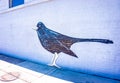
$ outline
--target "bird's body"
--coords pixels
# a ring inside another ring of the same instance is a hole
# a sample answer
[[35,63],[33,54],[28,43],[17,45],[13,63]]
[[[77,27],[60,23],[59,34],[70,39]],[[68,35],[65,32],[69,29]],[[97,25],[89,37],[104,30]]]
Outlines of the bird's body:
[[36,30],[38,35],[38,37],[43,47],[50,52],[56,54],[54,53],[60,54],[58,53],[62,52],[75,57],[78,58],[78,57],[70,48],[72,44],[79,42],[97,42],[107,44],[112,44],[113,42],[113,41],[106,39],[87,39],[89,38],[85,39],[81,38],[76,38],[70,37],[54,31],[49,29],[41,22],[40,21],[37,25],[38,29]]
[[43,34],[42,32],[42,35],[39,31],[37,32],[38,34],[39,39],[43,47],[47,50],[52,53],[56,53],[54,52],[58,53],[63,52],[70,55],[77,57],[70,49],[71,45],[76,42],[74,38],[70,39],[72,38],[66,36],[59,33],[58,35],[58,33],[53,31],[46,28],[45,28],[43,32],[46,32]]

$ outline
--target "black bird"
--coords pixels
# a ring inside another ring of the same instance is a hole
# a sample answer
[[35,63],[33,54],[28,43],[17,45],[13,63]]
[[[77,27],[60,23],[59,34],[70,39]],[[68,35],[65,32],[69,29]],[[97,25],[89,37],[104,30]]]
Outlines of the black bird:
[[58,57],[57,53],[58,54],[61,52],[65,53],[71,56],[78,58],[78,57],[70,48],[72,44],[79,42],[97,42],[107,44],[113,44],[113,41],[106,39],[92,39],[76,38],[70,37],[54,31],[47,28],[42,22],[38,22],[37,27],[39,28],[35,31],[37,31],[38,37],[43,47],[50,52],[54,54],[55,54],[55,55],[50,65],[51,66],[53,66],[60,67],[56,65],[56,61]]

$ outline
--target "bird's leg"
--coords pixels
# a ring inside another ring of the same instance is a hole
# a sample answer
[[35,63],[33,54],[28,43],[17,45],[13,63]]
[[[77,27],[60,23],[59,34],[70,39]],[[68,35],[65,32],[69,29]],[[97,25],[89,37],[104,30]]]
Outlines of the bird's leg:
[[56,63],[57,58],[58,60],[58,55],[55,51],[55,53],[50,64],[47,65],[52,66],[54,66],[58,68],[60,68]]

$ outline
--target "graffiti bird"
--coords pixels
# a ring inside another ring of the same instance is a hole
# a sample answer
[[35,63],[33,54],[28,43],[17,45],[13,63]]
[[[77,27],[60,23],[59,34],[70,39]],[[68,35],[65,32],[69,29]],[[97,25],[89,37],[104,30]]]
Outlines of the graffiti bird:
[[52,30],[46,27],[42,22],[38,22],[37,25],[38,28],[36,29],[38,37],[42,46],[48,51],[54,54],[54,56],[50,64],[48,65],[53,66],[60,68],[56,63],[57,57],[58,59],[58,54],[62,52],[71,56],[78,58],[78,57],[70,48],[74,43],[81,42],[96,42],[106,44],[113,44],[113,41],[112,40],[104,39],[97,39],[81,38],[75,38],[67,36]]

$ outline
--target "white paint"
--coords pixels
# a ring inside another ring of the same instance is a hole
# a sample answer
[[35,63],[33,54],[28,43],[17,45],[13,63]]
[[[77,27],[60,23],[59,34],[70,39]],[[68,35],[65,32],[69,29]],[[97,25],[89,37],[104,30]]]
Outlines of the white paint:
[[24,0],[25,3],[29,3],[40,2],[49,1],[51,0]]
[[114,44],[109,45],[97,43],[78,43],[74,44],[71,48],[78,56],[80,58],[75,58],[60,52],[58,61],[57,62],[58,65],[63,68],[67,68],[75,71],[84,72],[117,79],[120,79],[120,65],[119,67],[120,61],[120,50],[120,38],[119,34],[120,30],[119,28],[120,24],[120,18],[119,5],[120,1],[118,0],[100,0],[102,1],[96,0],[84,0],[80,0],[72,1],[74,0],[69,0],[69,2],[66,0],[51,0],[47,2],[29,6],[30,7],[24,7],[18,10],[14,10],[6,12],[0,14],[0,24],[1,22],[0,29],[0,52],[3,53],[10,54],[13,56],[30,60],[38,62],[45,64],[48,64],[52,58],[52,54],[43,48],[40,43],[38,39],[37,34],[32,28],[37,28],[36,26],[37,22],[42,21],[49,28],[63,34],[74,37],[83,38],[102,38],[109,39],[114,41]]
[[26,3],[33,1],[34,0],[24,0],[25,4]]
[[9,8],[9,1],[7,0],[0,0],[0,11],[3,10],[5,10]]

